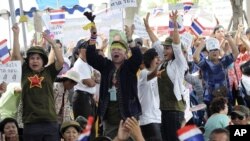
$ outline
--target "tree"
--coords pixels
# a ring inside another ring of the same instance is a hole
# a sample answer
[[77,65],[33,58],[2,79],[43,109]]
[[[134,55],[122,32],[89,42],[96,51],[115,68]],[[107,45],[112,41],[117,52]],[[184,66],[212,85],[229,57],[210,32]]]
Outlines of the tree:
[[244,14],[243,7],[243,0],[230,0],[232,8],[233,14],[229,27],[230,30],[231,24],[232,22],[233,24],[233,31],[237,30],[238,26],[238,25],[240,22],[243,23],[243,12]]

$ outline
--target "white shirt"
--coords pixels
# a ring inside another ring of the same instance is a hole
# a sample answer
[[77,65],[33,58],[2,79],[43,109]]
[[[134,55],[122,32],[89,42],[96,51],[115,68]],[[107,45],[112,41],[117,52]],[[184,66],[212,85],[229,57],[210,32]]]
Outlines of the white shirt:
[[[166,72],[174,86],[174,92],[175,96],[178,101],[182,100],[182,96],[180,95],[184,95],[186,90],[186,88],[184,85],[184,76],[185,72],[188,68],[187,62],[182,52],[181,48],[181,44],[176,44],[172,43],[173,50],[175,58],[175,59],[168,62],[167,70]],[[163,51],[164,51],[164,47],[162,46],[160,41],[155,41],[157,42],[153,43],[153,46],[156,50],[161,60],[164,60],[164,56]]]
[[[176,44],[172,43],[173,52],[174,52],[175,59],[168,62],[167,68],[166,72],[174,86],[174,93],[178,101],[182,100],[182,96],[180,95],[184,95],[186,90],[186,88],[184,85],[184,76],[185,72],[188,68],[187,62],[182,52],[181,45],[182,44]],[[153,43],[153,46],[156,50],[161,60],[165,60],[164,57],[163,50],[164,52],[164,47],[162,46],[160,41],[155,41],[157,42]]]
[[138,94],[139,100],[141,104],[142,110],[142,114],[140,117],[140,125],[144,125],[152,123],[161,123],[161,112],[159,108],[160,103],[159,98],[158,86],[157,77],[154,78],[148,81],[147,80],[147,76],[150,72],[146,69],[143,69],[140,74],[138,82]]
[[[80,77],[81,81],[85,79],[91,79],[91,77],[93,73],[93,69],[90,65],[85,62],[79,57],[74,64],[73,69],[74,70],[80,74]],[[78,85],[74,86],[74,91],[79,90],[87,92],[91,94],[95,94],[96,92],[96,87],[88,87],[88,86],[83,84],[82,87],[80,84],[76,84]]]
[[[249,97],[250,95],[250,77],[243,74],[242,75],[242,80],[241,80],[243,84],[245,89],[246,89],[246,93]],[[241,83],[240,86],[241,87],[242,87]]]

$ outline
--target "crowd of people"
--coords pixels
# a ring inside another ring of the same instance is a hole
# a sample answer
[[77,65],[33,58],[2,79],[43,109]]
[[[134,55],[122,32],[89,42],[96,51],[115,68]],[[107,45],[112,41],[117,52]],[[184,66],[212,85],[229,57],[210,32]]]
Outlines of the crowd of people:
[[[48,43],[50,47],[33,44],[27,51],[25,56],[21,53],[19,41],[19,28],[17,23],[12,26],[13,36],[13,49],[11,53],[12,60],[19,60],[22,64],[22,77],[20,83],[9,83],[1,82],[0,87],[1,92],[0,105],[0,129],[1,135],[0,140],[11,141],[75,141],[79,140],[81,134],[89,133],[88,140],[93,141],[122,141],[126,140],[133,141],[175,141],[182,140],[176,132],[187,125],[195,125],[201,132],[204,141],[229,141],[229,133],[230,125],[248,125],[250,118],[250,49],[250,27],[244,32],[244,26],[240,24],[235,35],[231,35],[220,25],[216,25],[210,36],[204,36],[194,37],[191,49],[193,54],[193,61],[188,60],[187,48],[181,43],[177,20],[178,11],[173,11],[170,17],[174,24],[174,32],[162,42],[158,38],[149,25],[149,12],[143,20],[152,45],[145,47],[144,39],[138,38],[133,40],[134,26],[125,26],[126,41],[119,37],[115,37],[109,46],[107,40],[103,37],[103,44],[97,43],[98,33],[96,26],[91,26],[89,38],[79,40],[76,45],[63,56],[62,51],[63,44],[58,40],[53,40],[45,31],[43,35],[44,41]],[[85,16],[94,23],[95,15],[86,12]],[[192,111],[193,117],[190,119],[186,119],[186,111]],[[187,109],[187,107],[193,108],[199,105],[206,105],[199,109],[193,110]],[[110,50],[110,57],[105,56],[104,50]],[[92,118],[94,123],[88,121]]]

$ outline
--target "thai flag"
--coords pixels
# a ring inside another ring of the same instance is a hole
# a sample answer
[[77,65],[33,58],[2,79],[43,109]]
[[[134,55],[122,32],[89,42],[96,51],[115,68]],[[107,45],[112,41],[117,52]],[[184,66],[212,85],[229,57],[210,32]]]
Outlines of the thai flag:
[[65,15],[64,10],[50,10],[50,23],[53,24],[61,24],[65,23]]
[[[178,28],[179,34],[181,34],[185,32],[185,28],[183,24],[183,18],[180,14],[177,19]],[[170,16],[169,18],[169,28],[170,34],[172,34],[174,30],[174,23],[171,18]]]
[[203,33],[203,29],[204,31],[205,29],[200,23],[197,19],[194,19],[191,24],[191,28],[190,26],[192,32],[197,36],[201,35]]
[[77,141],[88,141],[91,139],[89,139],[91,132],[92,125],[94,121],[94,118],[91,116],[89,116],[88,119],[87,124],[85,128],[79,137]]
[[202,133],[199,128],[196,127],[198,126],[192,125],[188,125],[178,130],[177,133],[178,137],[180,141],[204,141],[204,138]]
[[186,13],[192,8],[193,4],[192,2],[184,2],[183,4],[184,12]]
[[1,41],[0,42],[0,61],[3,65],[4,64],[11,60],[11,59],[7,45],[7,40],[5,39]]

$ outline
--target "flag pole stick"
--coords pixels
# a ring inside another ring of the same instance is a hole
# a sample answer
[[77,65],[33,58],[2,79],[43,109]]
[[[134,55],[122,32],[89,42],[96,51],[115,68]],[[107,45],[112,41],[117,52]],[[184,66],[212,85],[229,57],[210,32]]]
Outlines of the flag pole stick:
[[[25,52],[27,49],[27,40],[26,33],[25,24],[23,21],[22,24],[23,36],[24,46]],[[23,8],[22,0],[19,0],[20,8],[20,17],[24,15]]]
[[9,16],[10,16],[8,12],[8,20],[9,34],[9,40],[10,46],[9,46],[11,50],[13,48],[11,44],[12,44],[12,40],[11,35],[12,32],[11,27],[12,29],[11,22]]
[[14,0],[9,0],[10,13],[11,17],[12,25],[16,23],[15,9],[15,7],[13,1]]

